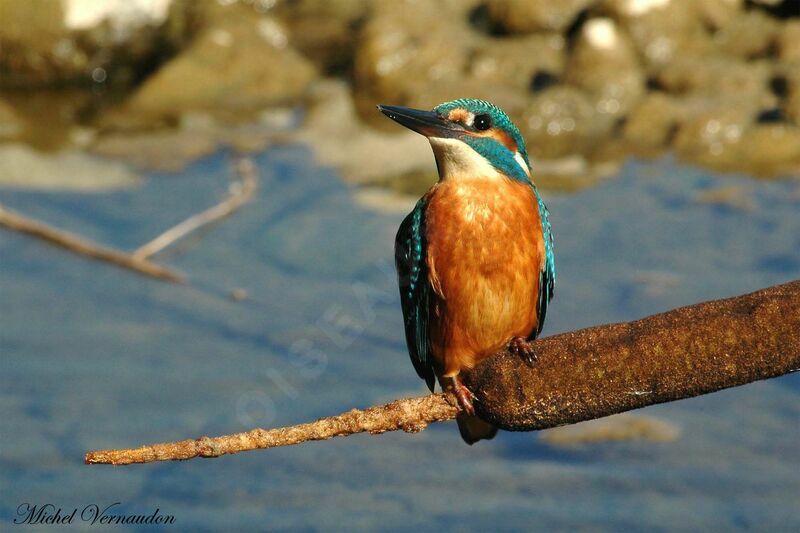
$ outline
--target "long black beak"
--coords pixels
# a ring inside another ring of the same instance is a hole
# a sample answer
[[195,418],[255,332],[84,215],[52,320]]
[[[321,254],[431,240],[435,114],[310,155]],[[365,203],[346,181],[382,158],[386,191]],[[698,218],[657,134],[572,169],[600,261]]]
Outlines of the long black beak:
[[464,128],[459,124],[441,117],[438,113],[399,106],[383,105],[378,105],[377,108],[388,117],[406,127],[427,137],[441,137],[448,138],[457,137],[464,133]]

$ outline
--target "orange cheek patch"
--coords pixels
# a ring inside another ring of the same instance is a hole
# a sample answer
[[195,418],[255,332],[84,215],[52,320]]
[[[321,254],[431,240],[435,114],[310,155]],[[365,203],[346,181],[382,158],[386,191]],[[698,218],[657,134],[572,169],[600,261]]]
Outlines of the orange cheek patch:
[[468,117],[469,113],[466,109],[462,108],[458,108],[451,110],[448,114],[448,120],[456,122],[461,122],[465,121]]
[[516,153],[518,149],[517,145],[513,138],[503,131],[492,128],[486,131],[472,134],[479,137],[488,137],[493,138],[512,152],[512,153]]

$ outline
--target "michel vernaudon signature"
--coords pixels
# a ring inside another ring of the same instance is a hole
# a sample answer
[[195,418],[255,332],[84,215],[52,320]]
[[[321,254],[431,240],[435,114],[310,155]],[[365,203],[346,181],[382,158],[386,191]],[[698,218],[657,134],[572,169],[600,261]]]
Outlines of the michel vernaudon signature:
[[76,507],[66,510],[49,503],[37,505],[28,503],[21,503],[17,508],[17,516],[12,522],[19,525],[24,524],[58,525],[72,524],[77,521],[92,525],[139,524],[172,524],[176,521],[173,515],[163,514],[158,507],[149,514],[121,514],[116,507],[122,505],[119,501],[103,507],[96,504],[89,504],[81,508]]

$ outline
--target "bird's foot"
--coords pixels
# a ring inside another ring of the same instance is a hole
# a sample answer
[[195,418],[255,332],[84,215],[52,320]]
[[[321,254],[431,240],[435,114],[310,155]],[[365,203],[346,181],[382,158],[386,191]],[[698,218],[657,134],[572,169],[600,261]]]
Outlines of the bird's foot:
[[461,382],[460,378],[457,375],[450,378],[451,382],[450,388],[457,400],[459,405],[464,412],[470,415],[475,415],[475,410],[472,401],[475,397],[473,393]]
[[522,358],[523,360],[529,367],[533,367],[538,358],[538,356],[535,351],[531,342],[522,337],[513,337],[509,343],[509,351],[514,354]]

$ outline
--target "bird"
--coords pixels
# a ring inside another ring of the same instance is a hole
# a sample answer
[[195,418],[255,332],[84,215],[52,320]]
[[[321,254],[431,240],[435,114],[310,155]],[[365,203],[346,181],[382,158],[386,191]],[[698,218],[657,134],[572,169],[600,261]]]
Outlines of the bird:
[[462,439],[469,444],[494,437],[498,428],[476,416],[473,393],[463,383],[459,375],[505,346],[533,366],[537,356],[530,342],[541,333],[556,278],[553,239],[549,213],[531,177],[531,166],[523,137],[508,115],[494,104],[481,99],[463,98],[442,103],[429,111],[393,105],[377,105],[378,109],[392,120],[426,137],[432,148],[439,175],[438,181],[423,195],[402,222],[395,237],[395,258],[407,347],[414,368],[433,393],[437,378],[442,389],[453,393],[461,409],[456,418]]

